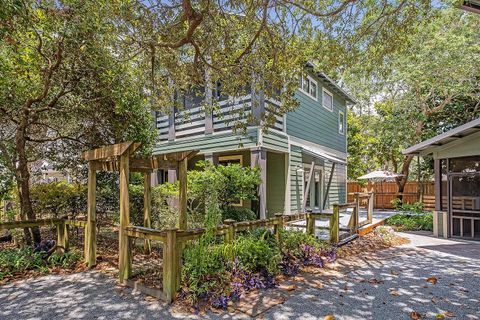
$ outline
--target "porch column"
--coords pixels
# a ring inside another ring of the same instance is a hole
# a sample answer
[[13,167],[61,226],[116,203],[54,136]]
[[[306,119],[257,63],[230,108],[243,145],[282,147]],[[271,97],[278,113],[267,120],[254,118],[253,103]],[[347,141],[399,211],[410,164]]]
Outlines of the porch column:
[[173,183],[177,181],[177,170],[175,169],[168,169],[168,181],[169,183]]
[[205,154],[205,161],[209,161],[214,164],[217,165],[218,163],[218,155],[213,153],[207,153],[209,154]]
[[441,170],[441,166],[440,159],[434,159],[434,183],[435,203],[435,210],[440,212],[441,208],[441,201],[442,203],[441,194],[441,185],[442,181]]
[[251,166],[260,168],[261,183],[258,190],[259,200],[259,209],[260,219],[265,219],[267,216],[266,206],[267,184],[267,151],[263,148],[256,149],[251,149]]

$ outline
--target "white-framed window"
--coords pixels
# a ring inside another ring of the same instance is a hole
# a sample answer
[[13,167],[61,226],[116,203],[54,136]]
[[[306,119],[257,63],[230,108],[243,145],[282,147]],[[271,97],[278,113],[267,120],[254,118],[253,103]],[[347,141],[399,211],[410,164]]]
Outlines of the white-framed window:
[[340,134],[345,134],[345,116],[343,112],[341,111],[339,111],[338,122],[339,120],[339,124],[338,130]]
[[322,106],[331,111],[333,111],[333,94],[324,88],[322,92]]
[[[240,166],[243,166],[243,156],[241,155],[230,155],[226,156],[219,156],[218,159],[218,165],[221,165],[226,166],[230,164],[240,164]],[[239,207],[243,206],[243,199],[238,199],[237,201],[233,202],[232,203],[233,206],[239,206]]]
[[310,97],[315,100],[317,100],[318,92],[318,86],[317,81],[316,81],[311,77],[307,75],[303,74],[302,73],[299,77],[299,88],[302,92]]

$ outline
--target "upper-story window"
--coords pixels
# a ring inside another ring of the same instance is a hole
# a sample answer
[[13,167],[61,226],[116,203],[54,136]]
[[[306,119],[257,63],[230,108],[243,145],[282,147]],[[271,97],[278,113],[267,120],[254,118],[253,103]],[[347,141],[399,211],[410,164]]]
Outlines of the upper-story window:
[[315,100],[317,100],[317,90],[318,86],[316,81],[308,75],[303,74],[299,77],[300,79],[300,89],[301,91]]
[[345,117],[343,112],[339,111],[339,115],[338,119],[339,123],[339,133],[341,134],[345,134]]
[[331,111],[333,111],[333,96],[330,92],[325,89],[323,89],[322,98],[322,105],[327,109]]

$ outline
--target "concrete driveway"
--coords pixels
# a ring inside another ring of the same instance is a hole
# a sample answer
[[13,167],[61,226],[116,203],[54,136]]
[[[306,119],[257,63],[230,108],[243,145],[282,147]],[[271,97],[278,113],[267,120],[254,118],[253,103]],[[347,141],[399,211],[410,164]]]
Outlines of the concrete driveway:
[[[297,290],[291,291],[289,299],[260,316],[264,319],[323,319],[331,313],[336,319],[411,319],[411,312],[415,312],[424,319],[434,319],[443,315],[445,319],[480,319],[480,242],[442,240],[419,234],[403,234],[413,240],[410,245],[390,249],[339,264],[336,269],[317,275],[305,275],[305,281],[298,284]],[[0,319],[109,319],[180,319],[191,318],[214,319],[244,319],[249,317],[243,314],[232,314],[195,316],[175,313],[164,304],[116,286],[114,280],[94,271],[70,275],[51,275],[10,284],[0,287]]]

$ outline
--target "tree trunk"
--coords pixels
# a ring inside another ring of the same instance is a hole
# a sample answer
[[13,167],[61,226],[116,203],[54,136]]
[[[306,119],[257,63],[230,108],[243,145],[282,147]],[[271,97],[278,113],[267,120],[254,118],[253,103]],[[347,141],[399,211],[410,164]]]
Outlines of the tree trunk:
[[395,179],[396,183],[398,187],[398,193],[399,193],[398,197],[402,202],[403,204],[403,194],[406,183],[408,180],[410,165],[413,158],[412,154],[405,157],[405,158],[402,165],[402,169],[400,173],[402,176],[398,178]]
[[[30,193],[30,173],[28,167],[28,161],[26,153],[26,142],[25,135],[26,121],[22,121],[22,124],[17,128],[15,139],[15,144],[18,160],[15,174],[17,182],[17,186],[19,193],[21,215],[22,219],[34,220],[36,217],[31,204]],[[40,231],[38,227],[33,227],[28,233],[28,230],[24,230],[27,244],[31,244],[31,239],[36,244],[41,241]]]

